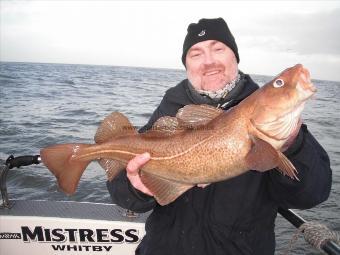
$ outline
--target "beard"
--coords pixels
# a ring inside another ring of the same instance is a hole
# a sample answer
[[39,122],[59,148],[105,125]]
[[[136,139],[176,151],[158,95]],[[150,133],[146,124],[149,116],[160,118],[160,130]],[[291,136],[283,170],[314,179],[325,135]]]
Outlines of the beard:
[[[211,64],[202,66],[202,71],[200,72],[204,75],[202,75],[201,84],[201,89],[205,90],[216,91],[224,87],[227,82],[228,84],[228,78],[225,73],[225,66],[221,64],[215,63]],[[218,72],[215,75],[214,72]]]

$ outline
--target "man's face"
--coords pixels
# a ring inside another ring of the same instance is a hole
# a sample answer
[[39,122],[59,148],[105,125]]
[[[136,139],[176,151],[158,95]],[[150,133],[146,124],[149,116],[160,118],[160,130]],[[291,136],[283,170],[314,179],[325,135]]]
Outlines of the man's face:
[[186,62],[187,76],[192,85],[197,89],[212,91],[216,91],[224,87],[229,82],[236,78],[238,71],[238,67],[236,57],[232,50],[223,43],[215,40],[209,40],[200,42],[192,46],[189,50],[186,56]]

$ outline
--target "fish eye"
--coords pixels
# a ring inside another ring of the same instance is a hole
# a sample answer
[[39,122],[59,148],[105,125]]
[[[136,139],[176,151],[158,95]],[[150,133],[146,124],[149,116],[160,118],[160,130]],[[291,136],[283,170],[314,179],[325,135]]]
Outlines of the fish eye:
[[277,79],[273,82],[273,86],[276,88],[278,88],[284,86],[284,81],[281,79]]

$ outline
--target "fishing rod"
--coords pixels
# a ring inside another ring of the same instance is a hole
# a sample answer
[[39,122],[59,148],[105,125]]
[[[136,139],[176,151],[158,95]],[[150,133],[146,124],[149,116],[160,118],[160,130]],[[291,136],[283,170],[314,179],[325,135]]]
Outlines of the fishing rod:
[[340,246],[338,245],[340,236],[335,232],[331,230],[323,224],[317,222],[307,221],[291,209],[286,209],[279,207],[278,210],[279,214],[285,218],[288,221],[302,232],[306,241],[313,247],[330,255],[340,255]]
[[[311,245],[319,250],[324,252],[329,255],[340,255],[339,236],[333,231],[324,225],[319,223],[307,221],[291,209],[286,209],[279,207],[278,210],[279,214],[302,232],[306,241]],[[42,162],[40,156],[41,155],[27,156],[23,156],[15,157],[11,154],[5,162],[4,167],[0,167],[0,187],[2,196],[3,204],[1,207],[6,208],[11,208],[13,204],[9,201],[7,192],[6,181],[7,175],[10,169],[15,168],[19,168],[22,166],[27,166],[35,164],[39,164]]]

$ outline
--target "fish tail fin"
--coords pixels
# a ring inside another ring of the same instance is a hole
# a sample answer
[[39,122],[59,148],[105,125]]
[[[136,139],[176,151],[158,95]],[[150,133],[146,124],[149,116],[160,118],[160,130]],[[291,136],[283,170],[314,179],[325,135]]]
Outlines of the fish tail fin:
[[72,194],[75,192],[82,174],[90,162],[90,159],[77,159],[76,156],[80,154],[83,150],[92,145],[86,144],[61,144],[44,148],[40,152],[41,159],[45,166],[56,176],[58,184],[61,190],[67,194]]
[[[132,134],[130,135],[137,134],[137,130],[133,126],[126,116],[118,112],[113,112],[104,119],[98,128],[96,133],[94,139],[97,144],[101,144],[108,141],[113,139],[121,135]],[[110,181],[117,176],[118,173],[123,170],[126,166],[124,163],[117,160],[109,159],[105,159],[103,158],[99,160],[100,166],[104,169],[107,175],[108,180]]]

